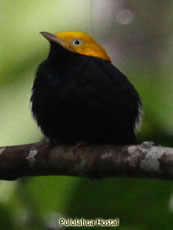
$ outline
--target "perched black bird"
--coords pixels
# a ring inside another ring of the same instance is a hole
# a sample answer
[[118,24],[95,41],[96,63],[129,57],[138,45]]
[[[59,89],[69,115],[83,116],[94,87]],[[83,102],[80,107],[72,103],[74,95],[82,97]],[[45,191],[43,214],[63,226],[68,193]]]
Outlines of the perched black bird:
[[47,59],[40,64],[36,76],[33,87],[33,91],[31,99],[32,105],[32,111],[34,116],[44,135],[51,141],[59,143],[73,143],[83,141],[95,144],[133,144],[136,142],[135,131],[136,124],[139,123],[141,103],[139,96],[135,89],[127,79],[117,68],[112,65],[109,57],[106,52],[92,37],[85,33],[72,31],[68,32],[53,34],[42,32],[42,35],[50,41],[50,52]]

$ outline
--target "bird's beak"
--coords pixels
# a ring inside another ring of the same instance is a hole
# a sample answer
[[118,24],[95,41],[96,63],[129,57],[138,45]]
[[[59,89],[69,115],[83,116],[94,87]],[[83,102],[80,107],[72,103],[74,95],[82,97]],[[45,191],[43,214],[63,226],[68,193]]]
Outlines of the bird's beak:
[[46,32],[40,32],[48,41],[57,43],[64,47],[67,47],[68,45],[67,41],[65,41],[61,39],[57,36],[53,34]]

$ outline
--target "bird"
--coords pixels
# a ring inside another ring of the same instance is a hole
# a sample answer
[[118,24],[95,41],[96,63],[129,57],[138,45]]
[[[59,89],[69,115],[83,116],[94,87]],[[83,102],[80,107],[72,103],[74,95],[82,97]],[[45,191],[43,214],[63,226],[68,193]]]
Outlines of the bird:
[[32,90],[31,102],[32,113],[43,134],[50,142],[60,144],[73,144],[82,142],[86,142],[90,144],[105,144],[124,145],[136,143],[136,128],[140,121],[142,104],[139,94],[123,73],[120,72],[112,63],[111,59],[105,49],[95,40],[88,33],[75,31],[68,31],[55,33],[40,32],[50,43],[50,50],[48,56],[38,67]]

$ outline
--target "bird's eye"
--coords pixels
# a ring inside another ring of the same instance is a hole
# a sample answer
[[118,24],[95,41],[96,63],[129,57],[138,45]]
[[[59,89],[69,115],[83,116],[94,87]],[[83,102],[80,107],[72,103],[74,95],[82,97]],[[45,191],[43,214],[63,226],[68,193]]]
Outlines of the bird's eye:
[[76,39],[72,41],[73,45],[78,46],[79,46],[83,43],[82,42],[80,39]]

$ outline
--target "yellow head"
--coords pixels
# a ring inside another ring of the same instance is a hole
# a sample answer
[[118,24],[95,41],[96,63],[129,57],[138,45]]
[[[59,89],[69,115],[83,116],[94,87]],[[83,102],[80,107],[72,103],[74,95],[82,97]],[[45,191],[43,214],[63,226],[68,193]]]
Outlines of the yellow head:
[[64,32],[52,34],[45,32],[41,32],[42,35],[52,42],[56,42],[68,50],[72,52],[78,53],[84,55],[96,57],[111,62],[111,60],[106,51],[93,39],[90,35],[86,33],[73,31],[68,31],[70,32]]

